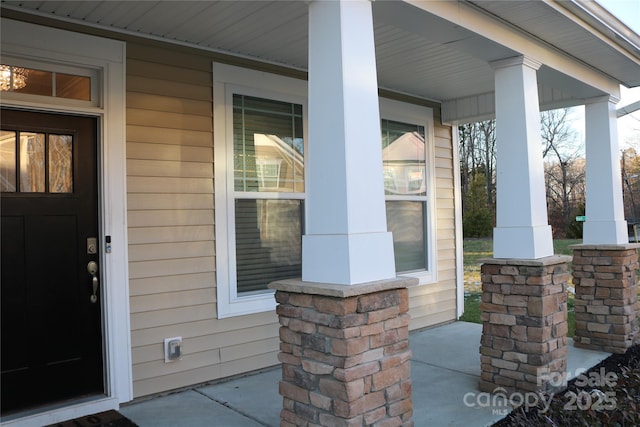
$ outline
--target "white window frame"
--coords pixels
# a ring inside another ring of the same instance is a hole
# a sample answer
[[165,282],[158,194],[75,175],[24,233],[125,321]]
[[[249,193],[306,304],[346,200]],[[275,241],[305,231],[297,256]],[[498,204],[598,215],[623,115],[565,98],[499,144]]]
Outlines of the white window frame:
[[[250,295],[238,295],[235,268],[235,244],[234,199],[244,197],[235,192],[234,184],[233,145],[233,105],[232,98],[234,93],[300,104],[303,106],[303,131],[306,154],[308,116],[307,99],[307,82],[299,79],[213,62],[214,147],[215,169],[216,280],[218,319],[274,310],[276,305],[272,290]],[[428,266],[426,270],[400,274],[404,276],[417,277],[420,285],[437,282],[437,271],[435,190],[434,129],[433,112],[430,108],[380,97],[380,115],[383,119],[425,126],[426,205],[425,232]],[[276,193],[260,192],[260,198],[306,200],[306,193]],[[386,200],[408,200],[407,196],[386,196]],[[306,166],[304,182],[308,182]]]
[[[420,279],[418,285],[433,283],[437,282],[437,259],[436,246],[437,238],[436,233],[437,229],[436,225],[435,194],[436,189],[435,180],[435,162],[433,149],[435,140],[434,131],[433,109],[426,107],[384,98],[380,98],[379,104],[381,120],[388,120],[416,125],[424,126],[425,132],[425,163],[426,195],[425,199],[426,205],[425,216],[425,242],[427,250],[427,270],[403,273],[399,272],[400,276],[413,277]],[[415,200],[416,196],[385,195],[385,200]]]
[[[235,224],[234,199],[243,197],[242,193],[236,193],[234,186],[233,141],[233,93],[280,101],[295,103],[303,105],[303,133],[306,154],[307,132],[307,81],[213,62],[214,146],[216,261],[217,318],[224,318],[274,310],[276,305],[272,290],[246,295],[238,295],[237,290],[235,250]],[[259,192],[260,198],[269,199],[306,199],[306,191],[302,193]],[[305,166],[305,184],[308,179]]]

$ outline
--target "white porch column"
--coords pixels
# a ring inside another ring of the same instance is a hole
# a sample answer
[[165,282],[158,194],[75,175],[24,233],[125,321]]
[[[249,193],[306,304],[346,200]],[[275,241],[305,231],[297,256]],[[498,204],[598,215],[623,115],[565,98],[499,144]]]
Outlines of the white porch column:
[[302,281],[350,285],[385,279],[396,278],[392,236],[387,230],[383,182],[381,138],[372,12],[370,0],[341,1],[312,1],[309,5],[309,102],[308,189],[306,234],[303,238]]
[[553,255],[552,231],[548,224],[540,127],[540,118],[536,72],[541,64],[527,57],[516,57],[491,63],[495,70],[496,123],[497,223],[494,232],[494,258],[537,259]]
[[606,96],[593,100],[585,106],[586,141],[586,217],[583,230],[583,244],[628,244],[627,224],[624,217],[619,145],[617,127],[617,120],[615,104],[619,100]]

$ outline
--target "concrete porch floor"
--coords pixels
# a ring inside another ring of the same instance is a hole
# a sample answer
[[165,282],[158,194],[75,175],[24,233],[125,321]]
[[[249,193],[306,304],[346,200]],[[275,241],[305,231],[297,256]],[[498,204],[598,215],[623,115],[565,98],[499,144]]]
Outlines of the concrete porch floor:
[[[504,417],[509,411],[508,406],[491,406],[478,389],[480,370],[479,346],[482,328],[478,323],[456,322],[442,326],[410,333],[410,343],[413,353],[411,369],[412,384],[413,418],[416,427],[433,426],[439,427],[450,426],[480,427],[490,425]],[[227,427],[276,427],[280,425],[280,413],[282,399],[278,392],[278,382],[282,376],[279,366],[264,372],[125,405],[119,411],[141,427],[197,427],[204,426]],[[580,369],[588,369],[610,355],[609,353],[573,348],[573,342],[569,339],[568,370],[570,378]]]

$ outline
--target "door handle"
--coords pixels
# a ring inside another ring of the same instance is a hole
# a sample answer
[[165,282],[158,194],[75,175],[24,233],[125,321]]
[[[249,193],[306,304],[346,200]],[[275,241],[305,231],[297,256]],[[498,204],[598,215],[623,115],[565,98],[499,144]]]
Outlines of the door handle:
[[97,275],[98,269],[97,263],[94,261],[90,261],[87,266],[87,271],[92,277],[92,286],[93,292],[89,299],[93,303],[97,303],[97,296],[98,284],[99,284]]

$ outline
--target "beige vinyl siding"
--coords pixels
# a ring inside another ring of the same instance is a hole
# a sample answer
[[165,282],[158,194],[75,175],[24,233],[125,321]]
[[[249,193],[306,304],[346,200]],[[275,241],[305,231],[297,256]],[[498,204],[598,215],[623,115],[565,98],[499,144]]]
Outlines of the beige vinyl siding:
[[435,180],[435,206],[437,266],[437,283],[410,288],[410,312],[411,318],[410,329],[415,330],[456,320],[456,274],[455,239],[454,176],[451,128],[440,124],[439,109],[434,109],[435,113],[434,146],[434,156],[435,170],[433,176]]
[[[135,397],[147,396],[276,365],[279,344],[277,315],[273,311],[217,320],[215,256],[213,125],[211,64],[216,55],[187,49],[129,43],[127,50],[127,184],[132,355]],[[434,159],[436,241],[438,282],[410,289],[411,330],[422,328],[456,320],[456,281],[453,164],[451,128],[441,125],[438,106],[430,105],[436,112]],[[180,335],[183,340],[183,359],[177,362],[164,363],[163,340]]]
[[[211,57],[129,43],[127,51],[127,164],[130,296],[134,398],[201,383],[276,364],[279,345],[277,317],[274,312],[217,320],[216,305],[215,244],[214,238],[213,131]],[[183,358],[179,362],[164,363],[163,339],[180,335],[183,340]]]

